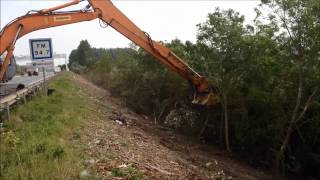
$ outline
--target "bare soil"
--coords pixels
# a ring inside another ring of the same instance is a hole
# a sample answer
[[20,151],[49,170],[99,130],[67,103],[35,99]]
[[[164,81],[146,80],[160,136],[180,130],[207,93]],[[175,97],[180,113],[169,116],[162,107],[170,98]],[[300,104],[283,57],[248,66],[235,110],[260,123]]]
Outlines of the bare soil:
[[[97,118],[93,120],[88,119],[88,124],[82,129],[81,136],[81,143],[86,145],[85,148],[86,156],[89,157],[93,169],[96,173],[99,179],[141,179],[143,173],[146,179],[172,179],[176,180],[197,179],[241,179],[245,180],[270,179],[272,178],[269,173],[255,169],[240,161],[237,158],[221,149],[206,145],[187,137],[175,133],[169,129],[159,126],[155,126],[152,121],[145,116],[136,114],[122,105],[120,101],[112,96],[109,92],[93,84],[81,76],[73,74],[73,79],[80,87],[79,93],[89,99],[90,102],[95,104],[92,110],[96,112]],[[129,175],[116,174],[117,172],[130,167]]]

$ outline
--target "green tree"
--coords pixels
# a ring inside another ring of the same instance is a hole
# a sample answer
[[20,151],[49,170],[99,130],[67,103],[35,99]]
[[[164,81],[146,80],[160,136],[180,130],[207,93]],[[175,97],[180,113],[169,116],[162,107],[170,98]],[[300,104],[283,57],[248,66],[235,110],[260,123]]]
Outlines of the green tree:
[[230,9],[225,11],[217,8],[214,12],[209,14],[206,22],[198,25],[198,42],[203,56],[199,59],[202,60],[204,73],[209,78],[212,83],[217,86],[221,94],[221,100],[224,113],[225,135],[225,143],[227,151],[231,151],[229,139],[229,108],[228,110],[230,92],[237,88],[241,82],[243,69],[243,65],[246,59],[244,52],[242,50],[242,40],[244,35],[248,33],[248,31],[243,24],[245,18],[238,13]]
[[[264,0],[262,6],[263,7],[269,9],[271,13],[268,14],[269,24],[273,25],[277,25],[281,27],[279,38],[279,43],[287,50],[286,59],[289,66],[285,68],[290,76],[291,77],[286,79],[286,90],[288,95],[292,95],[295,99],[289,97],[290,114],[288,121],[288,125],[281,145],[278,152],[277,159],[277,165],[282,173],[283,171],[285,153],[290,142],[292,134],[308,121],[308,118],[305,118],[305,114],[310,106],[315,100],[318,94],[319,80],[317,75],[319,70],[320,42],[319,34],[320,30],[319,15],[320,3],[316,0]],[[260,11],[257,15],[262,15]],[[292,89],[297,91],[292,93]]]
[[70,54],[69,59],[71,67],[72,67],[73,64],[75,64],[86,67],[87,66],[93,64],[94,59],[96,59],[93,56],[93,51],[88,41],[86,40],[81,40],[79,45],[76,50],[73,50]]

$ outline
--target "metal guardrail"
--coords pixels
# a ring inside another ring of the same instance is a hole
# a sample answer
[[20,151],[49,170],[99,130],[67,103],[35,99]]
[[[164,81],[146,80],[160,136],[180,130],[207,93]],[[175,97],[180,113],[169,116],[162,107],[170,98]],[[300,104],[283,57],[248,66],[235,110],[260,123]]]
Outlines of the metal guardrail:
[[55,75],[51,75],[51,76],[46,77],[45,81],[42,79],[35,81],[29,84],[28,86],[21,90],[15,92],[3,97],[1,97],[0,102],[0,112],[6,110],[7,112],[8,119],[10,119],[10,106],[14,104],[18,101],[23,100],[26,104],[26,96],[32,93],[34,93],[35,94],[37,90],[39,90],[43,87],[43,83],[47,81],[48,80],[52,79]]

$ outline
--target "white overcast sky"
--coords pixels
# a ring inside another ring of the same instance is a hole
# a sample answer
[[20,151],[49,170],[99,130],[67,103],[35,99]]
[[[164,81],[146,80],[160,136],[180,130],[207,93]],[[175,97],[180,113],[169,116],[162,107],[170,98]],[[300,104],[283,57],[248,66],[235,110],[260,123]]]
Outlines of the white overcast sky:
[[[208,13],[213,12],[216,6],[222,9],[227,9],[231,8],[245,15],[246,23],[250,23],[255,17],[254,8],[261,2],[256,0],[223,0],[216,1],[210,0],[204,1],[190,0],[186,1],[180,0],[171,1],[167,0],[158,1],[152,0],[117,0],[112,2],[130,19],[143,30],[149,33],[154,40],[169,41],[173,39],[178,38],[184,41],[188,40],[195,42],[197,30],[195,25],[205,21]],[[29,39],[36,38],[52,38],[54,51],[58,53],[64,53],[69,54],[71,50],[76,48],[81,40],[87,39],[93,47],[113,48],[116,47],[127,47],[130,41],[114,30],[110,27],[104,29],[100,27],[98,20],[57,27],[36,31],[26,35],[18,40],[16,44],[15,55],[29,55]],[[1,28],[16,17],[23,15],[30,10],[37,10],[61,4],[68,1],[40,0],[31,0],[27,1],[21,0],[0,0],[1,4]],[[83,1],[82,3],[66,10],[74,10],[82,8],[88,3]]]

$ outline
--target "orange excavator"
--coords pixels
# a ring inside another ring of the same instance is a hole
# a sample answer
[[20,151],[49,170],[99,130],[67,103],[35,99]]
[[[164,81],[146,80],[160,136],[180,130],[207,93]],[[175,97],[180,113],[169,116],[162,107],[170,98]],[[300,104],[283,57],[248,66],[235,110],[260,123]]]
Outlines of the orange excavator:
[[204,77],[200,75],[168,48],[157,42],[151,39],[148,33],[144,32],[129,19],[117,8],[113,4],[110,0],[87,0],[89,4],[83,10],[69,11],[57,11],[57,10],[77,4],[84,0],[74,0],[64,4],[50,8],[37,11],[29,11],[26,15],[16,18],[5,26],[0,33],[0,56],[6,52],[6,55],[1,65],[0,76],[0,81],[4,80],[8,67],[13,56],[16,41],[21,37],[28,33],[38,30],[53,27],[76,23],[86,21],[90,21],[99,18],[104,23],[112,27],[126,37],[152,55],[161,63],[187,80],[193,85],[195,90],[193,103],[203,105],[214,105],[218,103],[218,95],[212,91]]

